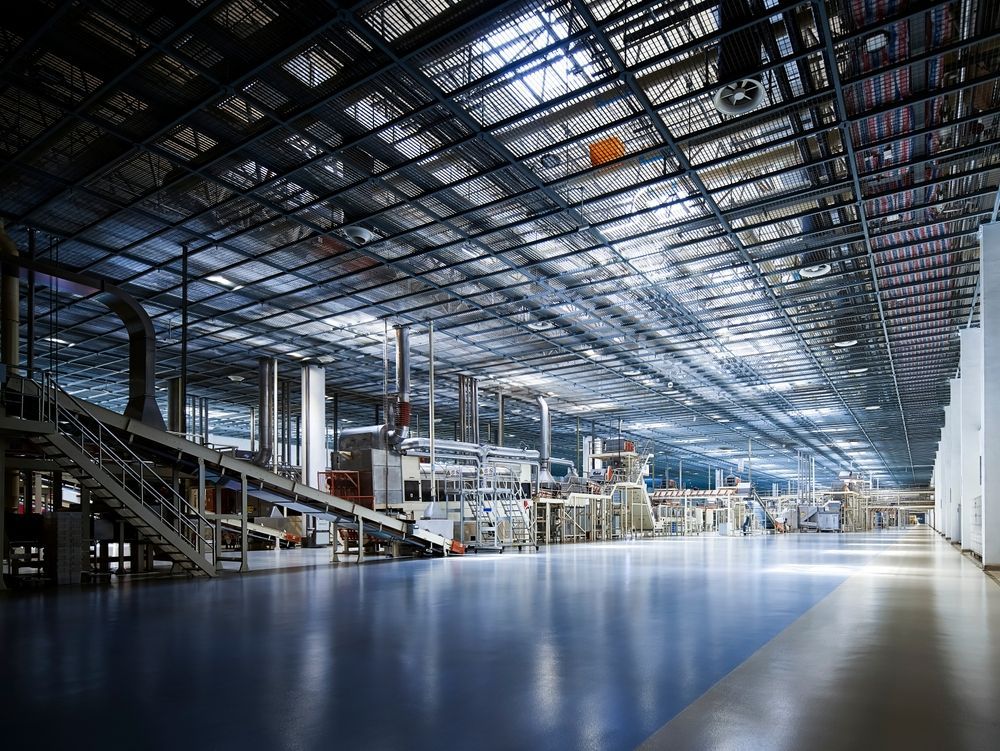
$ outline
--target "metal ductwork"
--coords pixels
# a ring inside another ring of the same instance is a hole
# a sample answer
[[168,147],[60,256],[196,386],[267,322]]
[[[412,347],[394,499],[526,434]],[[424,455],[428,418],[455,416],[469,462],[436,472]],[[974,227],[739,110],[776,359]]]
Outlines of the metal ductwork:
[[274,455],[274,440],[276,425],[277,382],[277,362],[275,358],[267,357],[259,357],[258,364],[259,395],[258,400],[258,447],[252,461],[256,465],[265,467],[270,464]]
[[480,441],[479,420],[478,379],[465,375],[459,375],[459,418],[460,440],[478,445]]
[[409,327],[398,324],[395,328],[396,342],[396,380],[397,400],[395,412],[392,416],[388,439],[392,446],[398,447],[400,443],[408,437],[411,418],[410,385],[410,360]]
[[722,0],[719,6],[719,18],[720,30],[726,35],[720,40],[718,58],[718,80],[721,85],[713,95],[713,104],[721,114],[734,116],[744,114],[758,106],[764,99],[764,87],[758,72],[761,66],[761,44],[756,26],[749,26],[728,34],[729,30],[741,27],[753,21],[755,16],[749,0]]
[[539,475],[539,486],[551,485],[555,482],[551,474],[551,423],[548,405],[544,397],[540,396],[537,399],[540,411]]
[[[165,425],[155,397],[155,366],[156,346],[155,333],[151,320],[137,300],[127,293],[104,279],[76,273],[47,262],[9,255],[9,237],[2,242],[4,266],[17,267],[26,278],[29,270],[34,271],[36,284],[44,284],[58,291],[98,300],[118,316],[128,332],[129,372],[128,384],[129,396],[124,415],[164,431]],[[4,312],[4,327],[9,323]],[[13,348],[16,355],[17,346],[15,337]],[[0,236],[6,237],[6,233],[0,232]]]

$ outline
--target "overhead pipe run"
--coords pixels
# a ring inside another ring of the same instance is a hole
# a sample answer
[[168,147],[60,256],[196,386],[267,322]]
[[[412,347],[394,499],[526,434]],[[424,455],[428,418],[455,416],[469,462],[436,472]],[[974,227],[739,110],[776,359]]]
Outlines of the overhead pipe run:
[[537,399],[540,411],[539,415],[540,421],[539,468],[539,487],[555,485],[551,472],[551,425],[548,405],[544,397],[540,396]]

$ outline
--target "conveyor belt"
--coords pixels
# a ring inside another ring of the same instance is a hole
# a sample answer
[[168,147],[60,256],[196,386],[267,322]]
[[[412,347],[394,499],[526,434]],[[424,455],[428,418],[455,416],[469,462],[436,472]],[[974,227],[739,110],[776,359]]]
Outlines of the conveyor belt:
[[[292,533],[252,522],[247,522],[247,528],[249,534],[277,540],[280,542],[301,543],[301,537]],[[240,520],[230,519],[221,519],[220,521],[223,526],[235,531],[242,531],[242,524]]]

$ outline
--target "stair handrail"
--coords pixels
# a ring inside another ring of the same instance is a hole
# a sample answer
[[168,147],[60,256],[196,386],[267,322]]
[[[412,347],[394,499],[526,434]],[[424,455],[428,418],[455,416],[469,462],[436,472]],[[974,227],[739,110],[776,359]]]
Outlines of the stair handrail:
[[[189,530],[200,543],[196,550],[202,554],[201,545],[213,549],[214,539],[212,532],[206,537],[201,533],[202,525],[213,531],[215,526],[182,496],[167,484],[170,495],[166,495],[149,483],[143,475],[142,469],[146,463],[115,432],[111,430],[87,408],[85,404],[63,389],[50,372],[45,372],[43,390],[43,414],[47,415],[60,434],[69,439],[74,440],[60,427],[60,419],[64,419],[77,428],[83,436],[101,446],[107,446],[113,463],[139,483],[140,491],[138,499],[143,506],[157,514],[161,521],[167,521],[164,517],[164,506],[173,513],[179,525]],[[73,403],[77,409],[93,421],[98,427],[97,434],[59,401],[64,398]],[[117,454],[109,443],[115,444],[139,466],[139,471],[134,470],[123,457]],[[104,470],[104,455],[101,451],[96,458],[97,465]],[[143,494],[159,500],[159,508],[154,508]],[[91,459],[95,458],[86,448],[82,439],[78,445]],[[111,438],[110,442],[102,440],[102,433]],[[171,502],[170,496],[177,500]]]
[[772,528],[775,532],[779,532],[783,531],[775,517],[771,514],[764,501],[755,488],[751,488],[750,496],[759,506],[764,514],[765,528],[767,520],[770,520]]

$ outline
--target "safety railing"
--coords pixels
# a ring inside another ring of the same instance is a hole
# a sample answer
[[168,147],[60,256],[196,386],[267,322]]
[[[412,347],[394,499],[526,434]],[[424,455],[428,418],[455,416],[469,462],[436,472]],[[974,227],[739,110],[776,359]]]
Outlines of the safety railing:
[[[39,410],[41,418],[55,425],[58,433],[70,442],[117,482],[146,509],[153,513],[200,554],[214,559],[214,525],[166,482],[113,431],[105,425],[81,402],[60,387],[50,373],[45,373],[39,396]],[[64,403],[73,403],[73,411],[64,407]]]

